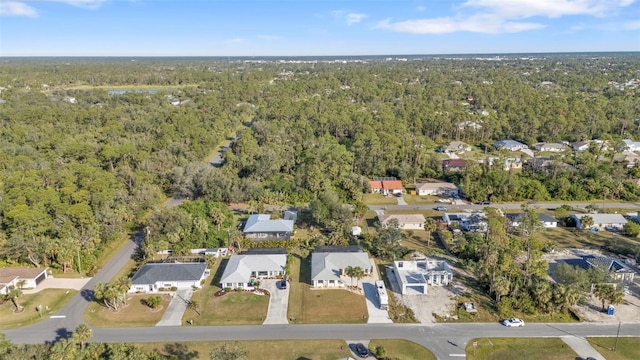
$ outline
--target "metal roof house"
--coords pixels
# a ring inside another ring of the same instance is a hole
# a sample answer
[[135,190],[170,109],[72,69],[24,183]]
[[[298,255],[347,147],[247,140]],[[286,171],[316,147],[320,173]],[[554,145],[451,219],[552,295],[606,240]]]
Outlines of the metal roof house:
[[527,145],[520,142],[513,140],[507,139],[505,140],[500,140],[493,143],[493,146],[498,149],[503,149],[513,151],[518,151],[524,149],[528,149]]
[[209,269],[207,269],[207,263],[147,263],[140,268],[132,278],[132,285],[128,293],[142,292],[145,293],[158,291],[162,288],[169,290],[174,287],[179,290],[184,289],[189,289],[195,287],[201,287],[201,281],[205,279],[209,274]]
[[277,278],[285,275],[285,269],[287,258],[286,251],[254,251],[243,254],[231,256],[226,266],[220,281],[221,288],[244,289],[252,289],[252,280],[268,278]]
[[391,225],[393,220],[397,220],[398,227],[401,229],[406,230],[412,229],[417,230],[424,230],[425,216],[421,214],[383,214],[377,216],[380,223],[383,227],[387,227]]
[[269,214],[252,214],[248,219],[245,224],[243,232],[244,237],[257,240],[289,239],[293,230],[294,221],[292,220],[276,219],[272,220]]
[[600,229],[613,228],[621,230],[627,222],[623,215],[619,214],[574,214],[570,216],[575,220],[576,224],[576,228],[582,228],[581,219],[586,216],[590,217],[593,221],[593,225],[592,227]]
[[601,256],[586,256],[582,258],[589,266],[597,268],[609,272],[615,280],[619,280],[625,283],[629,283],[633,282],[635,274],[635,270],[620,260],[613,258]]
[[347,246],[345,247],[336,246],[332,247],[317,247],[312,254],[311,267],[311,278],[312,286],[318,288],[328,287],[332,288],[345,286],[345,282],[349,278],[343,273],[348,266],[362,268],[366,274],[372,273],[373,269],[372,263],[367,254],[361,247]]

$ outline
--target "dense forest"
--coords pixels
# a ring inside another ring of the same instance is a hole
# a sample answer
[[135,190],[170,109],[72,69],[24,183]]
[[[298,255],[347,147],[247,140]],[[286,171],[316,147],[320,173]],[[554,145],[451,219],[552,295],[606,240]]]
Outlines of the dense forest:
[[[620,55],[511,57],[498,61],[436,58],[405,61],[382,60],[325,62],[225,61],[202,59],[143,59],[135,62],[119,59],[9,59],[0,64],[0,219],[0,251],[3,262],[90,269],[99,250],[128,226],[139,224],[144,213],[169,195],[203,199],[205,205],[156,214],[151,227],[162,233],[158,220],[172,216],[185,228],[203,227],[203,216],[211,214],[213,202],[255,202],[263,204],[307,204],[325,193],[356,205],[371,176],[396,176],[410,185],[418,176],[453,179],[471,199],[516,200],[587,200],[607,198],[640,199],[640,189],[630,180],[638,178],[640,170],[613,161],[619,149],[606,150],[594,147],[582,154],[558,153],[555,166],[545,172],[511,172],[487,164],[471,166],[459,173],[443,173],[436,147],[450,140],[462,140],[484,151],[483,156],[507,157],[490,146],[495,140],[507,138],[528,143],[604,139],[616,143],[623,138],[640,139],[640,103],[638,86],[640,58],[637,54]],[[224,152],[225,164],[218,169],[202,161],[222,140],[237,133],[238,139]],[[228,230],[212,223],[216,230],[196,235],[193,242],[203,246],[220,244]]]

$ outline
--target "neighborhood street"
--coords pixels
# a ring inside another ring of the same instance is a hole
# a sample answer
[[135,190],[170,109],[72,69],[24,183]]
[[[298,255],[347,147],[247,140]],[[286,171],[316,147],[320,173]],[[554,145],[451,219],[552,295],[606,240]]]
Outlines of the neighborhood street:
[[[336,339],[357,339],[361,340],[395,338],[411,340],[428,348],[440,359],[448,359],[453,355],[458,357],[465,352],[465,345],[474,337],[518,337],[607,336],[615,337],[618,329],[618,324],[597,324],[591,323],[569,324],[565,323],[555,324],[528,324],[522,328],[508,328],[496,323],[449,323],[430,326],[411,324],[375,324],[295,325],[222,326],[214,327],[189,326],[185,327],[117,328],[94,328],[92,341],[111,342],[141,342],[231,340]],[[71,329],[42,328],[39,324],[31,327],[5,331],[8,338],[15,343],[41,343],[55,340],[66,335]],[[640,324],[623,324],[620,328],[620,336],[640,336]]]
[[[640,209],[640,204],[636,203],[627,203],[623,202],[615,203],[610,202],[604,203],[595,201],[588,203],[568,203],[568,205],[574,208],[584,208],[590,205],[594,205],[599,208],[605,207],[605,208],[628,209],[631,211]],[[521,204],[517,203],[504,204],[496,203],[489,205],[485,205],[467,204],[457,205],[444,204],[450,211],[456,211],[453,209],[466,210],[481,210],[487,207],[492,207],[502,209],[521,209]],[[383,210],[430,210],[439,205],[444,205],[443,204],[437,203],[432,204],[408,205],[372,205],[368,206],[369,209],[374,211]],[[531,208],[550,209],[555,209],[563,205],[562,203],[533,203],[529,205]]]

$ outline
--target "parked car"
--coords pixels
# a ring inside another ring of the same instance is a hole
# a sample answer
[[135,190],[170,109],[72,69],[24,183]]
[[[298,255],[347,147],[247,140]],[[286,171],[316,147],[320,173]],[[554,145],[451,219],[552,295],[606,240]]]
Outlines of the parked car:
[[436,209],[434,210],[441,211],[447,211],[447,208],[443,206],[438,206],[434,208]]
[[505,326],[510,327],[521,327],[525,326],[525,322],[521,319],[515,318],[509,318],[511,319],[506,319],[501,323]]
[[491,202],[489,200],[485,200],[478,203],[480,205],[491,205]]
[[357,355],[363,358],[365,358],[369,356],[369,353],[366,347],[361,343],[357,343],[355,346],[356,351]]

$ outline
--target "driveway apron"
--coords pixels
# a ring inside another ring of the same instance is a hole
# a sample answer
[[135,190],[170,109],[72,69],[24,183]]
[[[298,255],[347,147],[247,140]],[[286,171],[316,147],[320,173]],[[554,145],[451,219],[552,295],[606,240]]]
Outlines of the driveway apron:
[[561,339],[568,345],[581,357],[585,358],[592,357],[598,360],[605,360],[605,357],[595,350],[591,345],[584,337],[570,336],[562,336]]
[[279,289],[276,284],[282,280],[261,280],[261,288],[268,290],[270,294],[268,310],[266,318],[263,324],[288,324],[287,316],[289,293],[290,285],[285,289]]
[[367,323],[390,323],[394,322],[390,318],[387,310],[381,310],[379,307],[379,302],[377,296],[377,290],[375,286],[375,281],[379,279],[377,269],[374,261],[371,259],[371,265],[374,270],[370,276],[362,279],[362,284],[365,295],[365,299],[368,312],[368,319]]
[[193,289],[186,289],[184,290],[180,290],[176,292],[171,301],[161,320],[155,326],[182,326],[182,318],[188,306],[188,304],[193,294]]

